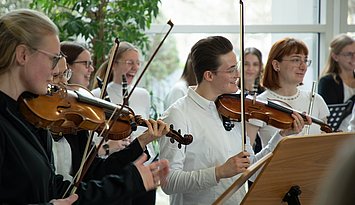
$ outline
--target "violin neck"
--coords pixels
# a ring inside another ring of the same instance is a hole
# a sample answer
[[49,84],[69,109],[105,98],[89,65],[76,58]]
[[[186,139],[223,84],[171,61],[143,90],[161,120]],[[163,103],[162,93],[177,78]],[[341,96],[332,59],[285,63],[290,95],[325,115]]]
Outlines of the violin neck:
[[[306,115],[304,113],[300,113],[300,112],[291,108],[288,108],[284,106],[278,104],[270,101],[268,101],[268,106],[279,110],[290,114],[290,115],[294,112],[296,112],[301,115],[305,122],[306,121],[307,121]],[[312,120],[312,122],[322,126],[325,125],[326,125],[322,120],[315,118],[311,116],[310,116]]]
[[[116,109],[120,109],[122,108],[115,104],[99,98],[93,97],[95,96],[84,95],[79,92],[75,91],[73,91],[77,97],[77,100],[80,102],[86,103],[95,106],[108,110],[104,112],[112,112]],[[129,113],[129,111],[125,108],[123,108],[122,113]],[[69,89],[68,92],[70,91]]]

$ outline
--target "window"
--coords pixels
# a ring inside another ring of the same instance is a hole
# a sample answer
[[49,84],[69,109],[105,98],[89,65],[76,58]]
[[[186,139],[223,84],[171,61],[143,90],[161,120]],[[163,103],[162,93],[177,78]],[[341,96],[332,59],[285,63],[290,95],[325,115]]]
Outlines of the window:
[[[298,38],[304,41],[307,45],[309,49],[309,58],[312,59],[312,64],[308,69],[304,82],[303,89],[311,90],[312,82],[317,80],[328,55],[328,51],[329,43],[336,34],[347,32],[355,36],[355,25],[355,0],[344,1],[324,0],[250,0],[244,1],[245,43],[245,48],[251,46],[256,47],[262,51],[264,63],[265,65],[270,47],[275,41],[287,36]],[[149,85],[146,86],[158,100],[157,101],[158,113],[162,112],[160,104],[168,92],[170,87],[177,81],[181,74],[188,53],[191,47],[197,40],[210,35],[223,35],[230,39],[234,44],[237,55],[239,51],[239,1],[231,0],[218,1],[208,0],[162,0],[159,20],[153,23],[147,33],[153,36],[162,32],[165,26],[163,22],[170,18],[175,25],[173,30],[168,38],[175,42],[174,46],[176,58],[180,60],[176,65],[175,71],[153,83],[160,89],[155,92],[155,86]],[[348,15],[347,17],[344,11],[348,10]],[[160,65],[165,65],[163,61]],[[163,89],[161,85],[166,85]]]

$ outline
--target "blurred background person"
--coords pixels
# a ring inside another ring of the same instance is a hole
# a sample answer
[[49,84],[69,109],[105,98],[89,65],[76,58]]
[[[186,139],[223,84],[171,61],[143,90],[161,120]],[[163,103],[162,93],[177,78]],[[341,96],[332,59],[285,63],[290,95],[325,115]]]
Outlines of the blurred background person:
[[186,60],[183,72],[180,78],[173,86],[167,95],[164,101],[164,108],[165,110],[178,99],[186,95],[189,86],[194,86],[197,84],[196,79],[191,63],[190,55],[188,55],[187,60]]
[[[333,39],[330,44],[330,49],[328,58],[320,79],[319,80],[318,89],[318,93],[322,96],[325,101],[327,105],[334,104],[340,104],[345,102],[351,98],[355,95],[355,43],[354,39],[349,36],[345,34],[340,34]],[[348,115],[341,123],[338,130],[346,131],[348,126],[351,115]]]
[[[142,64],[140,51],[137,47],[128,42],[120,42],[116,52],[115,58],[113,60],[112,75],[109,76],[106,96],[104,96],[105,99],[116,104],[123,104],[124,97],[130,92],[133,87],[133,81]],[[149,117],[151,105],[149,92],[145,89],[137,86],[134,90],[130,98],[127,103],[130,108],[132,108],[136,115],[140,115],[144,119],[148,119]],[[100,149],[100,154],[109,155],[114,152],[126,147],[138,136],[146,130],[146,127],[138,126],[136,131],[132,132],[131,136],[122,140],[108,140]],[[101,89],[99,85],[99,81],[104,79],[104,77],[108,69],[108,60],[106,60],[97,71],[95,75],[96,80],[94,84],[95,89],[91,90],[95,97],[99,97],[101,93]],[[155,204],[156,196],[155,190],[150,191],[133,199],[132,204]],[[145,152],[149,158],[146,164],[148,164],[158,159],[158,152],[154,150],[153,143],[146,144]]]
[[[262,54],[260,50],[254,47],[249,47],[245,49],[244,54],[244,82],[245,86],[244,87],[246,91],[250,94],[254,95],[254,94],[258,95],[262,93],[265,89],[262,86],[260,82],[261,80],[263,69]],[[253,147],[254,152],[257,153],[262,149],[262,142],[258,134],[254,137],[250,137],[250,142]]]

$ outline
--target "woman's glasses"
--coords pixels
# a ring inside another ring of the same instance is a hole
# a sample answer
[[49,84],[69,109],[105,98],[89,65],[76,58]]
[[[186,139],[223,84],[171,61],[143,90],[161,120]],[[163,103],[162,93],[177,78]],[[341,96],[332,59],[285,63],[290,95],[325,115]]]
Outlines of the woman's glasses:
[[282,61],[290,61],[293,65],[297,66],[301,66],[303,62],[308,68],[311,64],[312,60],[305,59],[303,60],[299,58],[295,58],[293,59],[282,59]]
[[67,68],[64,72],[56,74],[53,75],[53,78],[66,78],[64,79],[69,80],[71,77],[73,72],[72,71],[70,68]]
[[117,60],[119,61],[115,61],[115,63],[123,63],[127,65],[132,66],[135,64],[138,66],[140,66],[142,63],[142,61],[136,60],[138,61],[128,60]]
[[93,65],[93,61],[89,60],[91,61],[75,61],[71,64],[78,63],[83,64],[87,67],[85,68],[88,68]]
[[54,69],[56,66],[59,60],[64,57],[61,52],[58,56],[58,54],[54,54],[41,49],[36,48],[28,46],[32,49],[36,51],[46,55],[51,58],[52,62],[52,66],[51,69]]
[[355,53],[355,52],[344,52],[339,54],[345,57],[350,59],[354,57]]

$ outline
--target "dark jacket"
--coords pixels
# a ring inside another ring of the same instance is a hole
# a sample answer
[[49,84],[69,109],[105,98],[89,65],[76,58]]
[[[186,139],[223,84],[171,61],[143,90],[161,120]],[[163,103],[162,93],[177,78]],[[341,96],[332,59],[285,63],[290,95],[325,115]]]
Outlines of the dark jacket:
[[[56,199],[61,198],[69,183],[68,181],[63,181],[62,175],[55,175],[54,170],[52,152],[51,136],[47,130],[38,129],[25,121],[18,108],[18,103],[7,95],[0,91],[0,204],[45,204],[52,199]],[[138,171],[134,165],[130,165],[121,170],[122,175],[109,175],[99,181],[92,180],[85,183],[81,183],[76,193],[80,196],[76,204],[83,204],[87,205],[94,204],[112,204],[118,201],[125,200],[135,194],[145,192],[143,182]]]
[[338,82],[335,81],[332,75],[329,74],[320,78],[318,85],[318,93],[322,96],[325,101],[327,105],[344,103],[344,88],[342,79],[337,75],[336,78]]
[[[108,158],[104,159],[96,156],[87,173],[85,174],[84,181],[95,179],[95,180],[100,179],[106,175],[111,174],[120,174],[125,166],[136,160],[144,152],[140,145],[137,139],[131,142],[124,150],[110,154]],[[79,169],[84,152],[88,137],[88,131],[80,131],[75,135],[64,135],[69,144],[71,148],[72,156],[72,166],[71,175],[75,177],[75,175]]]

